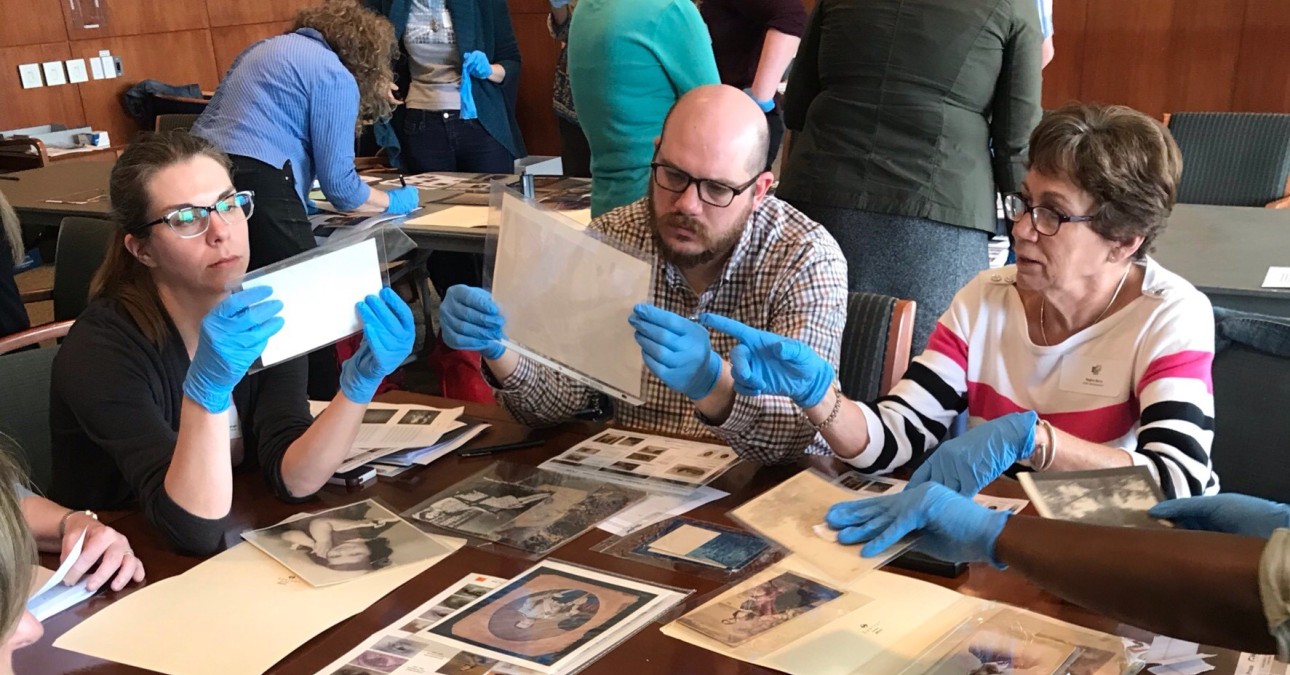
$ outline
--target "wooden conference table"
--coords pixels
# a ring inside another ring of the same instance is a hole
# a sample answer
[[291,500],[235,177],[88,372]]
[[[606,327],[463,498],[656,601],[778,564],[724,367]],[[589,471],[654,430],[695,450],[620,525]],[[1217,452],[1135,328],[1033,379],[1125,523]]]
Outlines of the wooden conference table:
[[[14,208],[24,228],[24,235],[30,242],[49,235],[44,230],[48,228],[57,229],[64,217],[77,216],[105,219],[109,217],[110,205],[107,195],[110,174],[114,162],[63,162],[36,169],[0,175],[0,189]],[[422,251],[484,252],[487,220],[486,209],[480,208],[483,214],[479,229],[456,227],[411,227],[404,230]],[[452,190],[421,190],[422,209],[416,215],[425,215],[449,209],[451,205],[431,203],[452,195]],[[398,176],[390,173],[372,173],[383,179]],[[390,189],[383,184],[379,189]]]
[[[534,465],[588,437],[603,425],[578,422],[550,430],[546,446],[465,460],[454,455],[353,491],[328,485],[315,500],[294,506],[274,499],[257,472],[237,474],[230,541],[235,543],[241,530],[269,526],[297,512],[315,511],[372,497],[399,512],[500,460]],[[270,673],[308,675],[316,672],[371,635],[377,633],[453,583],[473,572],[511,578],[531,566],[531,561],[464,547],[357,615],[318,635],[277,664]],[[774,672],[713,653],[663,635],[653,624],[591,664],[587,673],[687,673],[722,674]],[[975,564],[957,580],[894,570],[974,596],[1000,601],[1100,630],[1114,630],[1115,623],[1044,593],[1013,573]],[[16,672],[32,675],[75,672],[81,674],[136,673],[145,671],[53,648],[55,638],[115,599],[135,590],[130,588],[120,593],[106,593],[49,619],[42,640],[15,653]],[[687,611],[720,586],[717,582],[593,552],[589,548],[610,535],[594,530],[554,551],[551,557],[658,583],[697,590],[688,600]],[[700,520],[730,524],[724,513],[795,473],[800,467],[759,467],[742,463],[712,484],[732,494],[688,514]],[[140,513],[114,514],[111,525],[127,535],[146,569],[148,583],[183,573],[202,560],[172,553]],[[493,445],[491,437],[520,431],[501,408],[465,403],[466,414],[492,421],[496,428],[473,442]],[[400,392],[382,397],[385,401],[445,406],[458,404],[444,399]],[[1016,483],[1005,479],[989,487],[986,492],[1011,498],[1024,496]],[[45,565],[58,562],[47,556]]]

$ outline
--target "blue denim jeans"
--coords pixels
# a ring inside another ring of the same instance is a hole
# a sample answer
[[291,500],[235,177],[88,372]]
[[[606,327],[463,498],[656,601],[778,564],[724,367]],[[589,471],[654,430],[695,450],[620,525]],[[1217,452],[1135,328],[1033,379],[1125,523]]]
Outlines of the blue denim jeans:
[[1217,354],[1233,344],[1240,345],[1278,357],[1290,358],[1290,321],[1280,318],[1215,307],[1215,350]]
[[462,120],[458,111],[434,111],[410,109],[405,111],[401,139],[403,163],[409,174],[429,172],[510,173],[514,171],[514,158],[507,149],[487,132],[478,119]]

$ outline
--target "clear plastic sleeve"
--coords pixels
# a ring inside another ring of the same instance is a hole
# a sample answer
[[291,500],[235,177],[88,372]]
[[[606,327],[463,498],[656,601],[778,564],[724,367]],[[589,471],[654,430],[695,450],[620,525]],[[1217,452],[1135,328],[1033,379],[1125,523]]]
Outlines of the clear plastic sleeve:
[[653,622],[661,618],[691,594],[691,590],[663,586],[560,561],[548,560],[539,564],[430,627],[425,634],[440,642],[544,675],[576,673]]
[[882,566],[911,547],[916,541],[916,536],[906,536],[877,557],[867,559],[859,554],[860,545],[844,545],[837,542],[836,533],[825,522],[826,513],[834,504],[867,498],[837,484],[814,470],[807,469],[727,514],[731,519],[748,529],[776,542],[785,549],[799,556],[827,578],[839,583],[847,583]]
[[596,552],[661,568],[685,573],[721,582],[729,582],[746,577],[770,566],[784,557],[784,551],[766,539],[739,529],[683,517],[673,517],[623,536],[605,539],[591,549]]
[[554,209],[495,181],[490,209],[491,228],[485,244],[485,283],[506,320],[506,346],[599,391],[635,406],[643,402],[644,361],[627,320],[635,304],[651,301],[656,265],[653,257],[604,238]]
[[1025,673],[1029,675],[1126,675],[1139,672],[1145,664],[1135,655],[1129,652],[1120,638],[1077,626],[1013,607],[996,605],[969,618],[936,642],[900,675],[971,675],[977,673]]
[[285,320],[283,328],[268,341],[264,351],[248,371],[252,373],[335,343],[361,330],[361,322],[354,306],[365,297],[378,291],[389,283],[388,267],[392,262],[415,248],[414,243],[395,225],[384,225],[344,237],[335,237],[318,247],[249,273],[229,286],[229,290],[234,292],[258,286],[270,286],[273,290],[272,298],[285,303],[280,315]]
[[498,462],[407,510],[402,515],[417,526],[465,537],[471,545],[529,559],[544,556],[596,526],[599,522],[640,501],[647,494],[625,486],[552,472],[529,466]]
[[866,597],[848,591],[842,586],[781,565],[772,565],[731,588],[718,590],[706,597],[700,605],[671,624],[683,628],[702,640],[696,644],[710,643],[719,650],[733,650],[740,659],[752,662],[777,651],[851,613],[869,601]]

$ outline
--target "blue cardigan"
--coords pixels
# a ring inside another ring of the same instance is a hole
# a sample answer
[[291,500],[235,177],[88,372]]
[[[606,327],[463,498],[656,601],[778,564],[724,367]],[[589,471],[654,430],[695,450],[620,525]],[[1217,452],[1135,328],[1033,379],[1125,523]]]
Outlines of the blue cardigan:
[[[506,71],[506,79],[500,84],[478,79],[473,82],[473,94],[481,126],[516,158],[525,157],[527,153],[514,113],[521,68],[521,58],[512,27],[506,0],[446,0],[446,6],[452,17],[458,51],[462,55],[474,50],[482,51],[491,62],[501,65]],[[364,0],[365,5],[389,18],[394,26],[401,54],[395,66],[396,81],[400,84],[400,97],[406,96],[410,78],[407,53],[402,47],[402,38],[407,25],[412,0]],[[394,130],[401,127],[403,107],[395,110],[393,120],[376,124],[374,130],[378,143],[388,151],[391,164],[402,166],[399,154],[399,142]]]

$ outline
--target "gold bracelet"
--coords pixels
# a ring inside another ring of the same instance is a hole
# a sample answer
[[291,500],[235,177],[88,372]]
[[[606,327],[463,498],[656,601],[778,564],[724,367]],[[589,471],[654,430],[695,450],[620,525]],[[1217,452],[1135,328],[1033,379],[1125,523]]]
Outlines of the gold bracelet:
[[808,421],[817,433],[823,431],[835,421],[840,411],[843,398],[843,395],[840,390],[835,389],[835,402],[829,415],[824,421],[817,425],[810,421],[808,416]]
[[64,514],[60,520],[59,527],[59,539],[60,541],[65,537],[66,525],[69,518],[74,515],[79,514],[84,514],[96,521],[100,519],[95,512],[88,510],[76,511],[78,510],[72,510]]

